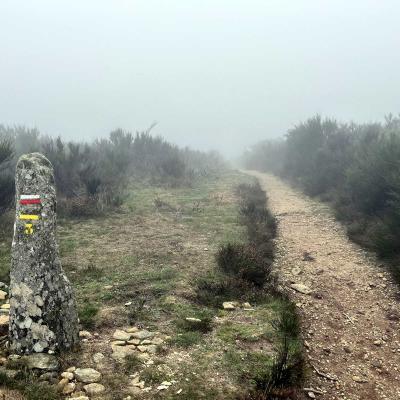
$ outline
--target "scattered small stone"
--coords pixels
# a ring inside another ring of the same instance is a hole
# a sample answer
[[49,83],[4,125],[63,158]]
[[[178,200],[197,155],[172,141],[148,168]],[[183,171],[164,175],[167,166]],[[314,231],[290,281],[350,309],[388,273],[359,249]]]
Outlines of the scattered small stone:
[[148,353],[154,354],[157,353],[157,346],[155,345],[148,345],[147,348]]
[[76,387],[76,384],[73,382],[68,382],[64,387],[62,391],[62,393],[67,395],[73,393]]
[[0,334],[7,334],[7,333],[9,329],[9,321],[10,319],[8,314],[2,314],[4,315],[0,315]]
[[112,354],[112,358],[117,361],[122,361],[124,360],[126,356],[135,354],[136,352],[136,347],[132,345],[127,345],[125,346],[112,346],[113,353]]
[[134,333],[138,331],[139,329],[136,327],[131,327],[125,330],[127,333]]
[[0,290],[0,300],[4,300],[6,299],[8,294],[6,294],[8,293],[2,290]]
[[156,345],[160,345],[163,344],[164,341],[160,338],[153,338],[152,340],[152,344]]
[[150,358],[149,354],[147,353],[139,353],[138,355],[137,353],[137,358],[143,362],[147,362]]
[[69,380],[73,380],[74,378],[74,374],[71,372],[63,372],[61,375],[62,378],[65,378]]
[[87,397],[86,394],[86,393],[81,390],[77,391],[71,395],[72,398]]
[[89,397],[85,396],[81,396],[77,397],[73,396],[75,397],[71,397],[67,399],[70,400],[90,400]]
[[137,338],[142,340],[144,339],[153,338],[155,335],[155,333],[150,332],[146,330],[142,330],[140,331],[134,332],[130,335],[134,338]]
[[349,346],[345,346],[343,347],[344,351],[348,354],[351,354],[352,351],[350,347]]
[[106,285],[102,287],[106,290],[109,290],[113,288],[113,285]]
[[311,391],[307,393],[309,398],[315,399],[316,397],[314,393],[315,392],[311,392]]
[[358,383],[367,383],[368,381],[368,380],[359,376],[352,376],[353,381],[357,382]]
[[301,270],[299,267],[294,267],[293,269],[292,267],[291,273],[296,276],[300,275],[302,271]]
[[58,387],[62,390],[63,389],[65,385],[69,383],[69,380],[66,378],[61,379],[58,383]]
[[67,372],[75,372],[76,368],[77,367],[71,366],[73,367],[69,367],[66,371]]
[[184,390],[180,389],[175,393],[179,395],[181,392],[182,394],[182,391]]
[[137,346],[138,345],[139,345],[141,341],[139,340],[141,339],[132,339],[126,342],[128,343],[128,344]]
[[383,342],[380,340],[376,340],[372,343],[376,346],[382,346]]
[[145,382],[144,381],[140,381],[140,377],[138,376],[136,377],[132,380],[130,384],[132,385],[130,386],[135,386],[141,388],[139,389],[144,389],[145,385]]
[[117,341],[113,341],[112,340],[111,345],[116,346],[125,346],[127,342],[125,341],[119,340],[115,340]]
[[101,375],[99,372],[92,368],[79,368],[75,370],[75,376],[78,381],[85,383],[94,383],[100,381],[101,377]]
[[93,355],[93,359],[96,364],[97,364],[101,363],[104,359],[105,357],[102,353],[98,352]]
[[185,320],[189,322],[197,323],[201,323],[202,321],[201,319],[189,317],[186,317]]
[[223,305],[223,309],[228,310],[235,310],[236,306],[235,306],[234,302],[223,302],[222,307]]
[[113,338],[117,340],[118,341],[122,341],[126,342],[127,341],[131,338],[131,334],[128,333],[122,330],[118,329],[114,332],[113,337]]
[[132,305],[132,302],[128,302],[124,304],[127,308],[129,306]]
[[171,386],[172,384],[172,383],[168,381],[164,381],[160,384],[166,386]]
[[165,390],[169,388],[169,386],[163,385],[159,385],[157,388],[157,390]]
[[80,338],[84,338],[88,339],[92,337],[92,334],[88,331],[81,331],[79,332],[79,336]]
[[103,385],[96,383],[90,383],[92,384],[85,385],[84,388],[85,392],[91,396],[99,394],[104,392],[105,391],[105,387]]
[[305,251],[303,254],[303,261],[314,261],[315,259],[309,252]]
[[312,291],[305,285],[300,283],[298,284],[293,284],[289,285],[295,290],[300,293],[308,295],[312,293]]
[[139,387],[133,386],[129,386],[128,389],[129,393],[135,396],[139,394],[141,394],[141,389]]

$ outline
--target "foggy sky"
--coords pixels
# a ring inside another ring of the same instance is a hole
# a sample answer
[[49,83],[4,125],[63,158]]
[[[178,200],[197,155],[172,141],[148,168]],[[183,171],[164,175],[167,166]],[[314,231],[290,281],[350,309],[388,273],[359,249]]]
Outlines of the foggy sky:
[[155,121],[159,121],[154,133],[180,144],[202,149],[216,148],[228,155],[235,155],[246,145],[261,139],[282,135],[294,124],[316,113],[359,122],[381,120],[384,114],[400,112],[400,1],[388,0],[163,0],[0,0],[0,123],[35,126],[44,133],[76,139],[90,139],[107,135],[113,129],[120,127],[134,131],[144,129]]

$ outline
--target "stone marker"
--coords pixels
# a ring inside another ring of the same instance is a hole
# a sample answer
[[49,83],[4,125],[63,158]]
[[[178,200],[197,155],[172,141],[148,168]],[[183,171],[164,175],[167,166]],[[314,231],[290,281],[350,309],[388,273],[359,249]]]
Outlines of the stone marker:
[[10,276],[10,322],[9,329],[10,347],[13,352],[23,354],[49,352],[70,348],[78,342],[78,319],[71,286],[61,266],[56,238],[56,195],[53,172],[53,168],[49,160],[39,153],[32,153],[20,157],[16,169],[16,217],[14,229],[14,237],[12,245],[12,262]]

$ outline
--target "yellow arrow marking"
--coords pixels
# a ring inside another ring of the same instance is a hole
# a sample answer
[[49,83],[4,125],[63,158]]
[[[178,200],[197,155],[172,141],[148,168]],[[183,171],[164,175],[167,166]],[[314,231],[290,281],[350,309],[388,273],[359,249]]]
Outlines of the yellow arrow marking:
[[39,216],[38,215],[34,215],[20,214],[19,218],[22,220],[39,220]]
[[33,234],[34,230],[33,228],[33,224],[27,223],[26,222],[25,227],[24,233],[27,234]]

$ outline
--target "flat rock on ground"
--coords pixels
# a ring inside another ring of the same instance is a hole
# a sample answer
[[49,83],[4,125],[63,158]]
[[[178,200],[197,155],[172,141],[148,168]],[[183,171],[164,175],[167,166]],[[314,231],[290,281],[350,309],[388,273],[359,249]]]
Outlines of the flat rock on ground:
[[[269,206],[278,220],[277,255],[274,266],[280,271],[284,285],[289,288],[297,278],[292,275],[293,268],[301,270],[301,283],[312,289],[314,294],[306,295],[290,290],[292,298],[299,307],[309,366],[312,372],[308,378],[307,387],[319,388],[324,394],[315,397],[330,400],[400,400],[400,331],[399,320],[391,315],[400,315],[400,309],[398,299],[399,289],[374,256],[349,240],[343,226],[336,221],[329,207],[304,195],[271,175],[251,171],[254,176],[258,177],[269,198]],[[313,262],[304,259],[305,252],[313,257]]]
[[21,357],[26,361],[28,367],[32,369],[38,369],[43,370],[54,371],[59,369],[59,364],[58,360],[56,356],[45,353],[36,353],[38,354],[33,354]]
[[77,368],[74,373],[77,380],[84,383],[92,383],[99,382],[101,378],[101,374],[99,372],[92,368]]

